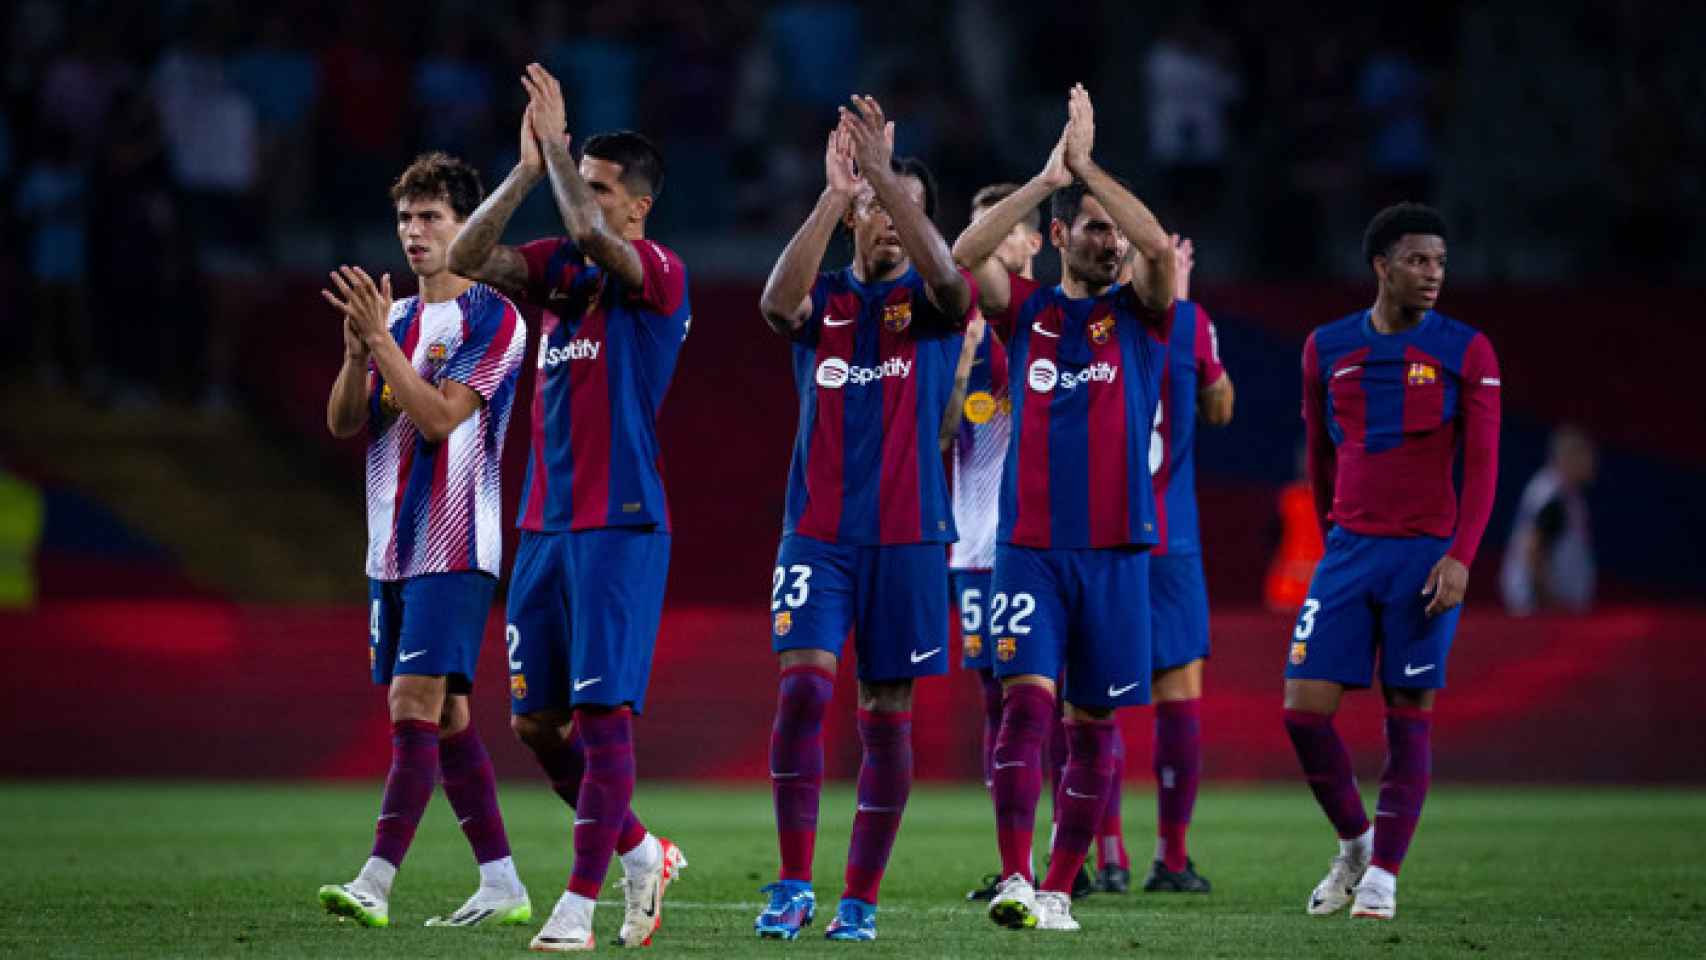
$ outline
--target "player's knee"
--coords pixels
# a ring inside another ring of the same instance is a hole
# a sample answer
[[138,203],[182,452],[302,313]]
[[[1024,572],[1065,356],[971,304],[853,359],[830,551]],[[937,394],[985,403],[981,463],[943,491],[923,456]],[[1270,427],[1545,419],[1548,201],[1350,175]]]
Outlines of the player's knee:
[[1068,703],[1065,707],[1064,717],[1068,722],[1077,723],[1093,723],[1106,721],[1112,718],[1114,714],[1113,708],[1093,707],[1084,707]]
[[559,724],[552,718],[529,714],[511,716],[511,730],[520,742],[536,753],[546,752],[554,748],[562,739]]
[[910,711],[912,704],[913,681],[909,679],[895,681],[860,683],[859,694],[859,707],[865,711],[890,713]]
[[441,723],[441,713],[445,705],[444,682],[442,677],[401,676],[394,679],[388,691],[387,698],[391,721],[412,720],[433,723]]

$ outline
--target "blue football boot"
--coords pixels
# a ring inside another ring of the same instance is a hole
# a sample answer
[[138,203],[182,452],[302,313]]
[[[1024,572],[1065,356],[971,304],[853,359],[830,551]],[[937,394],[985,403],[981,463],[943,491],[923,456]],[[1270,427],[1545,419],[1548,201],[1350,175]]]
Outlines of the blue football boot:
[[804,881],[780,881],[761,888],[761,892],[769,894],[769,903],[754,921],[755,932],[760,938],[793,940],[798,936],[802,928],[811,924],[815,915],[815,896],[809,883]]
[[857,899],[845,898],[840,901],[835,918],[825,928],[825,939],[844,941],[874,941],[877,936],[875,919],[877,911],[876,906]]

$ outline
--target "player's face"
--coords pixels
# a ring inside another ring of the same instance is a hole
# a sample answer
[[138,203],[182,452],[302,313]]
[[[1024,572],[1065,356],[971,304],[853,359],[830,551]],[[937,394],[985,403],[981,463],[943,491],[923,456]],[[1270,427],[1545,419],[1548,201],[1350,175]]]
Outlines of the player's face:
[[[907,258],[892,218],[871,187],[865,185],[856,193],[848,218],[854,237],[856,255],[873,273],[882,274],[903,264]],[[900,181],[912,201],[922,208],[924,204],[925,193],[923,183],[915,177],[901,177]]]
[[[1042,245],[1042,236],[1027,223],[1020,222],[1006,235],[993,253],[994,258],[1007,270],[1020,275],[1029,266]],[[983,217],[991,207],[982,207],[974,211],[973,222]]]
[[599,157],[583,156],[580,163],[579,172],[593,194],[609,226],[620,233],[626,234],[631,225],[642,222],[653,198],[648,195],[635,196],[622,181],[623,165]]
[[1099,201],[1092,196],[1084,196],[1076,219],[1069,227],[1057,219],[1051,225],[1052,239],[1063,255],[1063,268],[1072,277],[1091,286],[1106,287],[1116,282],[1127,246],[1127,242]]
[[398,237],[412,272],[420,277],[433,276],[447,269],[448,249],[464,224],[456,216],[446,199],[403,198],[397,202],[396,209]]
[[1424,311],[1433,309],[1443,284],[1446,262],[1446,247],[1443,238],[1435,235],[1405,234],[1394,244],[1389,256],[1376,258],[1375,263],[1384,291],[1390,300],[1406,310]]

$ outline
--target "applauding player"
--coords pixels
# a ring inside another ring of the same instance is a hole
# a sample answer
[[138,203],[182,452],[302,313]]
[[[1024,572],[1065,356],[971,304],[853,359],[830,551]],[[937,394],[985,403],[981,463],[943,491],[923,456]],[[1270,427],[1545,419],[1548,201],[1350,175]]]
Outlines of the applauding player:
[[[660,903],[667,886],[687,863],[677,847],[648,833],[629,809],[636,779],[630,718],[643,709],[668,568],[670,538],[655,422],[690,323],[685,266],[671,250],[644,237],[645,221],[662,186],[662,156],[645,137],[628,131],[589,138],[578,166],[569,152],[562,94],[556,79],[535,63],[522,80],[530,95],[517,167],[472,218],[452,250],[452,268],[525,296],[544,310],[520,525],[523,531],[508,603],[508,641],[514,729],[548,774],[556,791],[574,808],[574,866],[567,890],[531,946],[550,951],[591,949],[593,907],[614,853],[623,861],[626,911],[618,943],[647,944],[661,922]],[[512,248],[496,244],[506,222],[533,186],[547,176],[568,234]]]
[[371,856],[353,882],[321,887],[318,897],[326,908],[370,926],[386,926],[391,887],[439,777],[479,864],[481,886],[460,909],[427,925],[471,926],[482,922],[519,923],[532,919],[529,898],[515,871],[496,794],[491,761],[470,722],[469,696],[502,555],[500,471],[502,449],[527,333],[514,305],[496,290],[455,276],[446,265],[447,250],[482,197],[478,173],[458,160],[435,152],[418,158],[391,188],[399,240],[420,288],[417,296],[393,303],[389,274],[377,286],[362,269],[344,267],[330,276],[337,292],[323,294],[343,315],[345,359],[328,402],[328,429],[341,439],[367,430],[366,480],[369,538],[366,568],[370,583],[370,667],[375,684],[388,684],[393,753]]
[[[979,282],[993,285],[984,303],[1006,308],[990,322],[1007,334],[1014,428],[1006,463],[988,632],[995,646],[995,669],[1007,689],[1002,724],[993,758],[998,834],[1005,880],[990,906],[991,919],[1006,926],[1076,931],[1068,897],[1105,810],[1115,762],[1113,710],[1148,701],[1151,668],[1148,550],[1160,540],[1149,466],[1152,424],[1159,397],[1175,288],[1173,243],[1147,208],[1092,159],[1094,116],[1089,94],[1079,85],[1069,94],[1069,121],[1058,150],[1062,159],[971,226],[955,245],[960,262],[979,266]],[[1056,708],[1056,679],[1064,674],[1068,757],[1049,869],[1039,891],[1034,890],[1030,859],[1035,808],[1041,789],[1041,747]],[[1050,240],[1061,251],[1062,283],[1046,290],[987,261],[1000,239],[1052,186]],[[1127,238],[1145,262],[1134,285],[1117,283]]]
[[[1303,401],[1309,477],[1326,547],[1296,621],[1285,674],[1285,724],[1313,793],[1340,837],[1340,853],[1308,900],[1307,913],[1326,916],[1354,901],[1351,916],[1390,920],[1396,913],[1397,875],[1420,816],[1431,771],[1430,729],[1435,690],[1442,689],[1467,577],[1490,513],[1496,480],[1501,385],[1495,355],[1485,334],[1433,310],[1445,276],[1446,225],[1436,210],[1417,204],[1399,204],[1380,211],[1366,230],[1363,253],[1379,281],[1375,305],[1313,330],[1303,349]],[[1378,649],[1389,755],[1379,791],[1376,826],[1369,827],[1347,752],[1331,722],[1345,689],[1371,685]],[[1460,445],[1463,452],[1461,497],[1453,485],[1454,462]]]
[[[974,312],[974,292],[931,222],[934,188],[922,163],[892,157],[892,128],[873,99],[857,96],[826,144],[826,189],[772,270],[761,305],[767,324],[790,339],[800,406],[781,543],[772,585],[772,643],[781,660],[780,691],[769,756],[781,856],[780,880],[764,889],[770,901],[754,923],[759,937],[794,939],[816,914],[811,872],[823,771],[822,721],[846,634],[854,630],[859,674],[858,729],[864,751],[842,899],[825,936],[841,940],[874,940],[878,891],[912,782],[911,711],[913,678],[944,673],[948,666],[946,545],[956,538],[939,447],[957,374],[971,365],[960,332]],[[853,232],[854,263],[838,271],[817,273],[838,223]]]

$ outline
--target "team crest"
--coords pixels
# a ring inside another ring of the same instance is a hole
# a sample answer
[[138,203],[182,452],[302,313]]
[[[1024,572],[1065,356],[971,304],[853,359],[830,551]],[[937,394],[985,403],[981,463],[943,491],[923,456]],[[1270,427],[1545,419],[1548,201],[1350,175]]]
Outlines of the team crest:
[[983,647],[983,641],[980,634],[967,634],[964,639],[964,655],[969,658],[975,658],[981,655]]
[[1294,665],[1299,665],[1303,664],[1306,658],[1307,650],[1307,644],[1304,642],[1295,642],[1291,644],[1289,659],[1290,663]]
[[435,371],[444,365],[448,356],[448,351],[445,343],[437,342],[428,346],[426,354],[428,365]]
[[773,631],[776,636],[781,637],[788,635],[792,627],[792,611],[783,611],[776,614],[774,620]]
[[1435,384],[1437,380],[1437,375],[1435,367],[1429,364],[1421,362],[1411,362],[1408,371],[1408,383],[1412,386],[1422,386]]
[[1016,655],[1016,637],[1003,637],[998,639],[996,646],[996,657],[1003,662],[1010,662]]
[[1090,323],[1087,328],[1087,335],[1092,345],[1099,346],[1106,344],[1110,338],[1116,319],[1111,313]]
[[885,329],[892,333],[900,333],[909,326],[912,318],[911,306],[910,302],[886,304],[883,309],[882,324]]
[[964,406],[965,419],[974,424],[980,425],[989,421],[995,413],[997,408],[997,403],[992,395],[986,391],[977,391],[967,396]]
[[395,417],[402,413],[402,409],[393,392],[391,385],[386,384],[381,388],[380,403],[382,409],[388,416]]
[[510,685],[512,697],[517,700],[524,700],[527,695],[528,689],[524,672],[511,675]]
[[370,671],[376,667],[376,657],[377,653],[376,648],[370,645],[369,649]]

